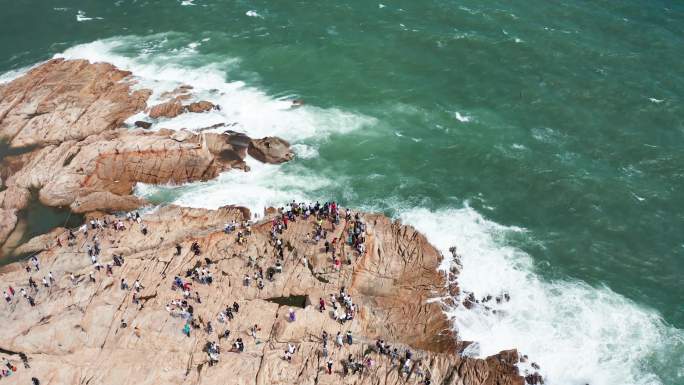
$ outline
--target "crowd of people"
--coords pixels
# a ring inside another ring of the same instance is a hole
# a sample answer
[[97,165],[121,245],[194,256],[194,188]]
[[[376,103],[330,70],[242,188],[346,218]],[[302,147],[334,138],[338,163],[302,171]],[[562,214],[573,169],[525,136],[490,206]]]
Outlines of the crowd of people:
[[[291,252],[293,248],[284,237],[294,222],[301,221],[313,224],[308,241],[318,246],[330,261],[328,272],[340,271],[343,263],[351,265],[366,252],[366,225],[358,213],[354,214],[349,210],[342,212],[335,202],[315,203],[297,203],[293,201],[279,211],[270,224],[270,242],[274,257],[264,271],[263,263],[253,256],[247,256],[243,285],[261,290],[283,273],[286,265],[299,263],[288,257],[298,255]],[[218,363],[222,353],[220,341],[231,338],[230,325],[241,309],[237,301],[226,305],[216,314],[216,318],[206,321],[197,315],[197,307],[203,304],[198,290],[194,289],[197,285],[211,286],[214,282],[214,265],[210,258],[199,259],[195,266],[172,278],[170,290],[181,294],[166,304],[165,308],[172,317],[183,320],[181,332],[189,338],[195,333],[201,333],[196,338],[207,338],[204,348],[210,367]],[[81,233],[86,252],[94,269],[88,275],[90,282],[96,283],[102,269],[109,276],[114,275],[114,268],[124,265],[123,255],[114,255],[111,262],[101,265],[102,246],[98,237],[100,231],[111,227],[116,232],[134,228],[132,224],[137,224],[142,234],[147,237],[149,230],[138,212],[126,213],[125,219],[117,218],[112,221],[105,219],[94,219],[80,227],[76,232],[69,230],[66,239],[69,246],[75,245]],[[328,299],[319,298],[318,309],[322,314],[327,311],[334,324],[343,325],[354,321],[359,308],[345,288],[341,285],[339,292],[330,294]],[[406,350],[403,358],[399,357],[398,349],[388,345],[382,340],[378,340],[374,349],[377,354],[388,357],[392,366],[401,364],[401,373],[413,373],[425,384],[430,384],[429,373],[425,373],[419,365],[414,364],[410,350]],[[362,357],[356,358],[351,354],[341,361],[343,375],[362,374],[375,366],[377,362],[365,351]],[[233,220],[223,226],[224,234],[235,237],[237,245],[244,245],[252,234],[251,223],[247,221],[240,223]],[[333,374],[335,365],[328,343],[328,333],[323,330],[321,354],[324,358],[325,370],[328,374]],[[120,279],[120,290],[131,292],[133,304],[140,304],[140,293],[145,288],[137,278],[131,287],[124,277]],[[354,344],[354,337],[350,328],[346,333],[338,331],[334,339],[337,350]],[[33,278],[29,275],[28,292],[23,286],[20,290],[31,306],[35,306],[35,296],[39,289]],[[241,353],[245,351],[245,342],[239,332],[235,332],[231,344],[230,352]],[[289,341],[283,354],[283,360],[291,362],[298,349],[296,345]],[[40,271],[40,262],[34,255],[26,266],[28,274]],[[55,278],[51,271],[41,279],[43,286],[48,289],[55,284]],[[255,344],[261,343],[257,334],[262,330],[255,324],[247,331]],[[198,241],[192,241],[190,250],[196,258],[202,255],[202,249]],[[13,301],[16,289],[10,287],[3,293],[8,304]],[[289,308],[286,319],[290,322],[297,322],[296,310]],[[79,278],[70,273],[71,285],[79,284]],[[182,254],[182,244],[176,244],[175,257]],[[304,266],[311,269],[307,257],[303,255]],[[127,322],[121,318],[121,328],[127,327]],[[216,330],[213,320],[221,330]],[[57,245],[63,246],[58,238]]]

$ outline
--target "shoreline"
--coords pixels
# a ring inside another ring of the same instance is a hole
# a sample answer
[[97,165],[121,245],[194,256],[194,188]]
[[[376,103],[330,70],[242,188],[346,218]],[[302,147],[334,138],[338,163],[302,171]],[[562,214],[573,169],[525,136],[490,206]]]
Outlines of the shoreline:
[[[110,217],[108,225],[91,229],[103,233],[92,239],[76,233],[73,247],[66,238],[41,251],[41,246],[55,241],[52,233],[34,240],[41,272],[21,269],[22,261],[0,267],[3,281],[27,292],[25,299],[15,294],[8,302],[12,310],[6,316],[2,352],[22,352],[33,369],[17,372],[21,378],[29,372],[74,379],[86,375],[81,368],[54,368],[54,359],[88,361],[101,377],[104,370],[114,373],[129,359],[118,354],[134,345],[148,350],[148,355],[187,367],[182,381],[196,375],[196,381],[209,384],[220,379],[220,371],[201,376],[205,364],[200,341],[219,345],[206,321],[215,319],[226,292],[254,306],[255,315],[242,321],[237,331],[242,334],[255,317],[264,317],[275,337],[252,353],[260,363],[239,354],[219,363],[228,371],[246,369],[245,378],[254,378],[257,383],[297,383],[305,371],[314,382],[324,381],[320,367],[308,364],[324,356],[306,324],[294,328],[282,323],[284,307],[265,301],[260,291],[267,290],[266,298],[308,297],[315,304],[301,310],[305,319],[324,331],[331,317],[315,310],[316,298],[340,291],[340,301],[348,294],[358,300],[345,306],[350,329],[364,343],[339,348],[352,355],[335,357],[334,367],[370,371],[371,378],[393,384],[405,375],[421,374],[420,380],[459,381],[464,384],[524,384],[517,367],[519,356],[514,349],[482,360],[456,355],[457,340],[441,305],[431,299],[447,295],[445,277],[437,269],[443,257],[418,231],[376,214],[362,214],[362,220],[343,219],[346,226],[363,229],[360,255],[340,246],[349,264],[334,264],[336,284],[320,239],[311,246],[310,227],[342,236],[329,211],[318,214],[324,222],[296,221],[278,235],[268,231],[269,221],[265,219],[239,241],[217,228],[229,220],[250,221],[248,210],[232,207],[210,210],[165,206],[129,224],[124,232],[110,229],[116,221],[108,212],[129,212],[145,205],[144,201],[130,194],[138,182],[157,184],[211,179],[233,167],[235,172],[250,172],[243,161],[247,155],[266,163],[282,163],[293,158],[287,142],[271,137],[256,140],[228,130],[222,134],[164,130],[155,131],[135,130],[118,128],[129,116],[145,111],[152,119],[191,112],[198,113],[219,107],[207,102],[191,102],[191,86],[168,95],[169,101],[148,108],[145,103],[151,92],[147,90],[130,91],[130,74],[107,64],[78,61],[51,60],[30,70],[27,74],[0,87],[6,109],[0,124],[0,134],[13,148],[36,146],[33,150],[3,159],[1,165],[13,165],[3,182],[6,187],[0,194],[3,211],[14,214],[30,208],[29,189],[39,190],[40,203],[52,206],[67,206],[89,219]],[[211,305],[206,314],[192,319],[192,346],[176,332],[180,327],[161,326],[170,347],[178,344],[191,354],[180,363],[174,349],[160,351],[156,324],[169,325],[160,314],[164,303],[179,306],[173,290],[168,290],[171,265],[177,273],[191,265],[217,278],[217,290],[201,289],[204,300],[196,303]],[[239,272],[244,271],[246,254],[259,255],[269,267],[279,266],[286,278],[266,284],[239,286]],[[297,344],[302,356],[296,378],[282,377],[283,371],[291,372],[278,356],[285,342]],[[391,370],[396,360],[384,362],[380,338],[410,351],[391,375],[379,376],[381,366]],[[159,372],[161,361],[151,362],[140,356],[136,365],[146,367],[140,374],[172,382],[182,380],[177,371]],[[79,116],[59,110],[59,103],[78,95]],[[117,286],[118,278],[146,282],[138,294]],[[43,289],[26,287],[27,276],[47,272]],[[41,102],[61,82],[67,92],[48,105]],[[205,258],[186,252],[194,241],[201,245]],[[380,351],[377,357],[366,353],[374,338]],[[286,221],[282,213],[269,209],[267,218]],[[32,92],[35,97],[16,99],[11,92]],[[182,244],[183,253],[173,256],[174,243]],[[343,382],[356,381],[355,376],[342,377]],[[25,115],[22,111],[32,108],[39,112]],[[59,329],[56,338],[44,338]],[[99,384],[113,379],[100,377]],[[107,103],[99,93],[104,88]],[[340,378],[327,377],[336,384]],[[98,345],[99,354],[91,356]],[[81,121],[99,122],[85,125]]]

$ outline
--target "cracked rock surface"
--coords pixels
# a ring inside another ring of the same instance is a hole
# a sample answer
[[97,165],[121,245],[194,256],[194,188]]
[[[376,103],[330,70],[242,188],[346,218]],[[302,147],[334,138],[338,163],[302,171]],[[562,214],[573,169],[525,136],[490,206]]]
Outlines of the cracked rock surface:
[[[146,102],[152,91],[135,89],[130,72],[122,71],[107,63],[91,63],[87,61],[54,59],[47,61],[7,84],[0,85],[0,140],[19,153],[0,160],[0,178],[4,184],[0,196],[0,247],[17,226],[17,212],[28,207],[32,193],[46,206],[68,207],[74,212],[131,210],[145,203],[131,193],[137,182],[155,184],[178,184],[215,178],[219,173],[232,169],[246,170],[245,159],[251,139],[242,134],[231,132],[207,132],[199,133],[161,129],[150,131],[121,127],[127,118],[146,109]],[[280,163],[292,159],[288,143],[280,140],[279,152],[259,159],[264,162]],[[211,102],[200,101],[191,103],[179,113],[189,112],[198,113],[215,108]]]
[[[96,234],[103,248],[99,263],[111,263],[113,255],[123,255],[126,262],[109,276],[103,271],[93,273],[96,281],[91,283],[87,275],[94,270],[85,248],[88,242],[81,233],[73,246],[68,246],[65,235],[39,255],[40,271],[27,272],[17,263],[1,268],[0,281],[20,291],[31,274],[37,282],[50,270],[57,280],[49,289],[41,286],[35,296],[35,308],[18,294],[0,315],[0,350],[25,354],[30,368],[21,367],[14,377],[21,383],[36,375],[45,384],[352,384],[393,384],[418,383],[417,370],[430,373],[433,384],[523,384],[516,367],[518,352],[507,351],[483,360],[458,356],[456,340],[439,303],[430,299],[446,295],[445,277],[436,270],[442,255],[412,228],[376,214],[362,215],[367,227],[367,252],[362,257],[346,245],[337,250],[343,261],[352,260],[337,271],[320,243],[310,241],[315,219],[291,221],[281,237],[285,245],[283,271],[260,290],[254,281],[245,287],[243,277],[256,271],[247,265],[250,255],[264,269],[274,265],[277,252],[271,241],[269,218],[252,226],[252,234],[240,245],[235,232],[227,234],[221,230],[225,222],[246,220],[250,214],[245,208],[227,207],[215,211],[167,206],[145,216],[142,224],[126,221],[126,231],[109,228],[88,232],[89,240]],[[182,298],[181,290],[172,290],[173,277],[197,266],[207,267],[214,278],[212,284],[192,283],[192,291],[198,293],[202,303],[190,300],[200,327],[191,330],[189,338],[181,332],[186,321],[171,315],[164,307],[173,300]],[[344,286],[360,309],[354,320],[342,324],[332,319],[329,307],[321,313],[317,305],[320,297],[326,300]],[[371,351],[379,337],[401,351],[409,347],[414,353],[411,375],[401,374],[398,366],[391,365],[389,357]],[[360,361],[365,355],[376,363],[362,374],[343,376],[341,361],[351,355]],[[296,321],[288,322],[289,306],[276,304],[268,299],[305,295],[313,305],[295,309]],[[208,341],[218,342],[223,350],[218,364],[210,366],[203,348]],[[330,334],[329,353],[334,362],[332,375],[325,371],[326,358],[321,357],[321,332]],[[218,322],[216,314],[235,301],[241,306],[233,321]],[[132,291],[120,289],[121,277],[131,284],[138,278],[144,287],[134,304]],[[334,229],[329,221],[323,224],[329,239],[341,236],[349,224],[343,220]],[[338,348],[333,341],[337,332],[352,331],[355,343]],[[231,345],[240,336],[246,344],[244,353],[230,352]],[[289,342],[297,348],[291,362],[282,359]],[[203,252],[196,256],[189,247],[196,240]],[[259,324],[256,341],[249,333],[250,326]],[[204,327],[210,320],[215,329],[210,335]],[[20,365],[19,355],[3,355]],[[226,329],[232,331],[227,339],[217,338]],[[180,255],[175,255],[177,242],[182,247]],[[149,230],[146,236],[140,231],[143,225]],[[77,279],[73,283],[68,275],[73,272]],[[128,327],[122,328],[120,320],[125,319]]]

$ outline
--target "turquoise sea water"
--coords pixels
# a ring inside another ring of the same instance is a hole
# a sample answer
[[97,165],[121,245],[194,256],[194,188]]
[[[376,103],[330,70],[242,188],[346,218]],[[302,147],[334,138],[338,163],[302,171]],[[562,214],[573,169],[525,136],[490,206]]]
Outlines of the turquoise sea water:
[[[184,82],[194,85],[199,96],[221,103],[223,112],[156,123],[155,127],[200,128],[219,122],[237,122],[239,128],[255,136],[276,134],[293,141],[299,159],[278,168],[255,164],[250,174],[228,173],[215,181],[179,187],[139,187],[140,194],[156,201],[209,207],[238,202],[254,209],[295,199],[335,199],[348,206],[381,211],[419,227],[442,250],[456,243],[464,258],[463,287],[481,296],[509,291],[514,301],[502,307],[503,316],[458,310],[452,313],[463,338],[478,341],[481,355],[516,346],[539,362],[551,384],[684,384],[684,40],[684,3],[672,1],[574,1],[478,2],[474,1],[286,2],[244,1],[3,1],[0,28],[0,71],[7,80],[23,69],[55,55],[110,61],[139,75],[142,84],[160,91]],[[306,106],[296,110],[287,109],[288,98],[304,98]]]

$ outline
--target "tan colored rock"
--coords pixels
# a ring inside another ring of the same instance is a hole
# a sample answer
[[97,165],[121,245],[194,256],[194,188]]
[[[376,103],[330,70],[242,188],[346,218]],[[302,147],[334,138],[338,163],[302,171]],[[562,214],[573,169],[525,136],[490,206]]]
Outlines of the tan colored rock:
[[136,209],[144,204],[144,200],[132,195],[117,195],[107,191],[97,191],[85,196],[77,196],[75,200],[69,206],[72,212],[77,213],[86,213],[98,210],[106,209],[113,210],[130,211]]
[[261,139],[255,139],[250,142],[248,153],[249,155],[258,160],[265,163],[277,164],[286,162],[294,158],[294,154],[291,150],[290,145],[287,141],[277,137],[266,137]]
[[185,108],[179,99],[175,98],[173,100],[163,103],[151,107],[148,114],[151,118],[156,119],[161,117],[172,118],[177,116],[185,112]]
[[14,229],[17,222],[16,209],[8,209],[0,208],[0,245],[1,247]]
[[58,227],[45,234],[36,236],[32,238],[28,241],[19,246],[14,250],[14,254],[20,255],[25,254],[33,253],[45,250],[56,246],[56,241],[59,236],[63,236],[67,230],[62,227]]
[[[127,229],[119,232],[109,228],[98,233],[103,250],[100,261],[106,265],[114,254],[125,256],[125,263],[110,277],[103,272],[95,273],[96,283],[87,282],[93,266],[85,252],[86,240],[80,233],[74,246],[53,247],[40,254],[41,271],[53,271],[57,283],[49,289],[41,287],[35,295],[37,306],[33,309],[19,295],[0,316],[0,347],[19,370],[13,376],[18,383],[28,383],[31,377],[68,384],[86,379],[98,384],[357,384],[406,384],[406,376],[390,366],[389,359],[371,351],[377,337],[402,350],[409,346],[414,353],[414,364],[431,373],[433,383],[460,385],[522,385],[524,380],[518,375],[516,351],[508,351],[484,360],[461,357],[454,352],[451,331],[439,303],[427,299],[445,295],[444,276],[436,270],[441,255],[415,230],[378,215],[366,215],[368,252],[362,257],[343,246],[340,250],[343,259],[351,258],[351,265],[344,264],[339,272],[330,267],[330,259],[322,250],[322,242],[313,245],[309,241],[314,219],[292,221],[282,236],[286,248],[283,270],[260,291],[254,284],[243,286],[242,276],[255,273],[246,263],[250,255],[266,270],[275,263],[275,250],[270,241],[270,221],[252,225],[252,233],[245,244],[237,244],[236,235],[221,232],[224,222],[249,218],[249,213],[230,206],[215,211],[168,206],[146,215],[143,222],[150,233],[143,235],[137,222],[126,222]],[[212,286],[194,282],[192,291],[198,293],[202,302],[191,301],[200,329],[193,329],[189,338],[180,333],[185,321],[170,315],[164,306],[183,294],[170,288],[174,276],[211,261],[207,267],[214,277]],[[318,298],[337,292],[344,285],[360,308],[355,320],[341,325],[316,308]],[[364,353],[375,360],[375,367],[364,374],[343,376],[341,362],[350,354],[360,360]],[[292,295],[308,296],[314,305],[296,309],[297,321],[287,322],[288,306],[280,306],[267,299]],[[26,273],[14,264],[0,270],[0,281],[18,289],[26,286]],[[230,329],[230,338],[217,340],[223,349],[219,363],[209,367],[203,347],[226,329]],[[319,356],[323,329],[330,334],[329,351],[335,365],[332,376],[324,372],[325,359]],[[139,305],[132,302],[132,292],[118,287],[122,277],[131,285],[136,278],[143,284]],[[215,315],[234,301],[241,305],[233,320],[220,323]],[[355,343],[338,348],[334,344],[335,333],[352,330]],[[244,353],[230,352],[232,342],[240,336],[247,346]],[[282,358],[288,342],[298,347],[291,363]],[[344,221],[335,229],[325,222],[330,238],[341,235],[347,225]],[[190,243],[197,240],[203,253],[197,257],[190,250]],[[256,322],[260,328],[255,342],[247,330]],[[210,335],[203,328],[209,320],[216,330]],[[25,354],[30,368],[22,366],[18,353]],[[182,244],[181,255],[174,255],[176,243]],[[417,366],[412,366],[411,381],[416,381]],[[68,277],[72,271],[78,279],[74,284]],[[305,255],[312,266],[308,267],[301,262]],[[123,318],[128,327],[120,327]]]
[[163,117],[166,118],[173,118],[186,112],[199,113],[205,112],[213,109],[216,107],[213,103],[206,101],[193,102],[187,105],[182,105],[182,100],[186,99],[185,95],[175,97],[171,100],[151,107],[148,114],[151,118],[156,119]]
[[[0,88],[0,138],[11,140],[12,146],[41,145],[22,154],[5,157],[0,164],[0,177],[7,188],[0,195],[0,208],[21,210],[27,206],[32,191],[37,191],[39,200],[47,206],[70,207],[74,212],[130,210],[145,202],[131,195],[134,185],[139,182],[152,184],[183,183],[214,178],[221,172],[234,168],[248,170],[244,161],[250,139],[242,134],[195,133],[185,130],[178,131],[162,130],[152,132],[119,128],[122,121],[145,107],[148,91],[131,91],[128,73],[105,63],[92,64],[86,61],[51,60],[35,68],[25,75]],[[289,151],[288,143],[275,138],[258,141],[264,159],[280,163],[283,154]],[[152,108],[150,116],[173,116],[186,110],[177,95],[173,101]],[[199,112],[216,107],[211,102],[202,101],[190,104],[192,111]],[[178,93],[186,94],[190,87],[180,87]]]
[[189,85],[182,85],[169,92],[165,92],[160,95],[161,99],[169,99],[174,98],[182,100],[187,99],[191,97],[190,91],[194,88]]
[[130,72],[122,71],[107,63],[98,63],[92,64],[85,60],[73,60],[53,59],[31,70],[25,75],[0,88],[0,139],[8,141],[11,147],[41,146],[73,140],[80,140],[92,135],[117,127],[128,117],[144,109],[151,91],[145,90],[132,91],[128,79]]
[[208,101],[204,101],[194,102],[187,105],[186,110],[189,112],[196,113],[200,113],[212,110],[213,109],[217,107],[212,103]]

